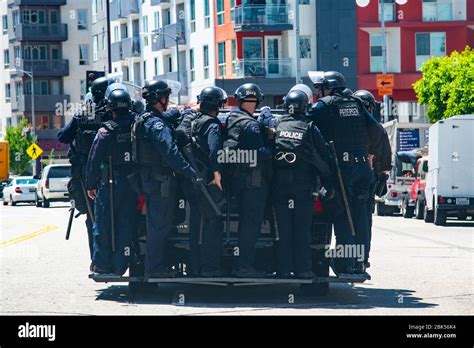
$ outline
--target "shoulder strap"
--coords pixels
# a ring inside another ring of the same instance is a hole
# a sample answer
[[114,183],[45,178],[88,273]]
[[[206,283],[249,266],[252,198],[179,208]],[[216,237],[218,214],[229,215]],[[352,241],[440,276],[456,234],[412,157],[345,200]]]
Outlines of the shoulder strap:
[[112,120],[110,120],[108,121],[103,123],[103,126],[108,130],[113,132],[113,131],[119,127],[119,124],[116,122]]
[[235,126],[239,123],[243,121],[252,121],[256,122],[256,120],[245,112],[239,110],[235,110],[231,115],[230,114],[226,120],[226,128],[230,128]]
[[334,102],[334,97],[332,96],[328,96],[324,97],[318,100],[329,106],[330,105]]

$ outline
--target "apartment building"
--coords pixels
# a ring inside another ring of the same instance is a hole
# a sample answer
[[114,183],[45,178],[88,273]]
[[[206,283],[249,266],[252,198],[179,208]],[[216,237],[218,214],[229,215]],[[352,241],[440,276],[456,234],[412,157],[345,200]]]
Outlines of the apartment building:
[[86,92],[86,71],[90,69],[91,59],[90,38],[91,23],[89,18],[91,1],[41,0],[7,0],[8,8],[8,25],[10,72],[12,125],[16,125],[21,118],[27,118],[32,124],[32,94],[34,94],[35,133],[38,137],[40,145],[47,154],[54,149],[56,156],[64,156],[68,148],[56,140],[57,132],[72,116],[74,105],[78,105]]
[[[181,86],[180,103],[196,102],[196,97],[203,88],[213,85],[221,86],[229,95],[231,105],[233,92],[241,83],[254,82],[261,86],[266,96],[265,104],[273,106],[281,103],[283,97],[295,82],[296,70],[296,37],[293,23],[294,9],[294,1],[272,0],[263,0],[258,4],[249,5],[246,1],[232,0],[111,0],[111,28],[112,40],[111,51],[113,72],[121,72],[124,80],[140,86],[148,79],[160,79],[179,80]],[[315,0],[300,0],[300,32],[301,72],[305,82],[309,82],[306,71],[316,69],[316,37],[314,29]],[[176,40],[178,44],[178,54],[176,48]],[[179,100],[175,95],[173,101]]]
[[0,22],[1,26],[0,37],[0,69],[1,67],[0,76],[0,139],[3,139],[6,133],[6,129],[7,125],[11,124],[11,93],[10,74],[8,70],[10,66],[9,42],[8,37],[8,29],[10,24],[8,20],[8,9],[6,0],[0,2]]
[[[474,0],[408,0],[405,5],[398,5],[392,0],[384,0],[383,4],[386,23],[387,61],[388,73],[394,73],[394,87],[391,106],[392,110],[396,110],[398,116],[401,121],[421,121],[424,117],[424,109],[419,106],[412,85],[422,76],[420,70],[423,63],[431,57],[449,55],[453,50],[461,51],[468,45],[474,48]],[[380,24],[382,2],[373,1],[366,7],[357,9],[358,74],[358,88],[370,90],[380,101],[383,97],[378,95],[376,85],[376,74],[382,72],[382,40]]]
[[91,70],[108,72],[108,32],[107,4],[108,0],[83,0],[84,2],[91,1],[91,9],[90,14],[92,38],[91,44],[92,50],[92,61],[90,65]]

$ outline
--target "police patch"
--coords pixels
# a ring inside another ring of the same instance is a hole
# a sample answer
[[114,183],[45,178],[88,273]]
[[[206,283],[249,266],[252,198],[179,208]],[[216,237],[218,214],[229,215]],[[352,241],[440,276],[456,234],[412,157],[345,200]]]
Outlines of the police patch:
[[159,131],[163,129],[164,127],[163,123],[159,122],[156,122],[153,127],[153,129]]

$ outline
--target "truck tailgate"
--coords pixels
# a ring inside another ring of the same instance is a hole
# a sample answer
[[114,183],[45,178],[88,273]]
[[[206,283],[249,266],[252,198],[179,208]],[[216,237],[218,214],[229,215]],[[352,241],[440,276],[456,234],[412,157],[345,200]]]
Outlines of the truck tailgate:
[[67,185],[70,179],[71,178],[50,178],[49,181],[49,186],[50,192],[67,192]]

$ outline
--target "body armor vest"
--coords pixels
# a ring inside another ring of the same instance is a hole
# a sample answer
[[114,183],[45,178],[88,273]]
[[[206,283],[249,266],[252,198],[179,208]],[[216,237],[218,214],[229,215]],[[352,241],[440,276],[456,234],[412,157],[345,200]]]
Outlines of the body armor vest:
[[224,142],[224,147],[227,147],[231,149],[242,148],[240,137],[242,133],[244,128],[250,123],[256,122],[256,120],[245,112],[243,111],[239,111],[233,110],[228,116],[226,120],[226,130],[227,132],[226,139]]
[[191,129],[190,133],[193,141],[196,156],[198,160],[208,167],[210,165],[209,160],[209,153],[201,146],[199,137],[203,129],[208,126],[212,123],[216,123],[220,126],[219,120],[215,117],[200,113],[198,113],[198,117],[191,123]]
[[367,121],[363,114],[363,107],[358,100],[349,96],[343,96],[335,95],[326,97],[321,99],[329,108],[331,112],[331,121],[334,132],[334,140],[337,153],[341,154],[345,152],[354,153],[367,153],[369,144],[369,140],[367,126]]
[[102,123],[106,120],[107,112],[104,107],[100,107],[95,109],[96,110],[87,108],[80,113],[77,118],[77,129],[75,139],[74,141],[75,145],[75,150],[77,154],[85,156],[87,158],[93,142],[98,131],[102,127]]
[[113,138],[110,144],[109,153],[112,158],[112,164],[114,168],[124,166],[128,166],[132,164],[132,158],[131,127],[132,121],[126,123],[120,124],[115,121],[111,120],[104,123],[104,127],[108,130]]

